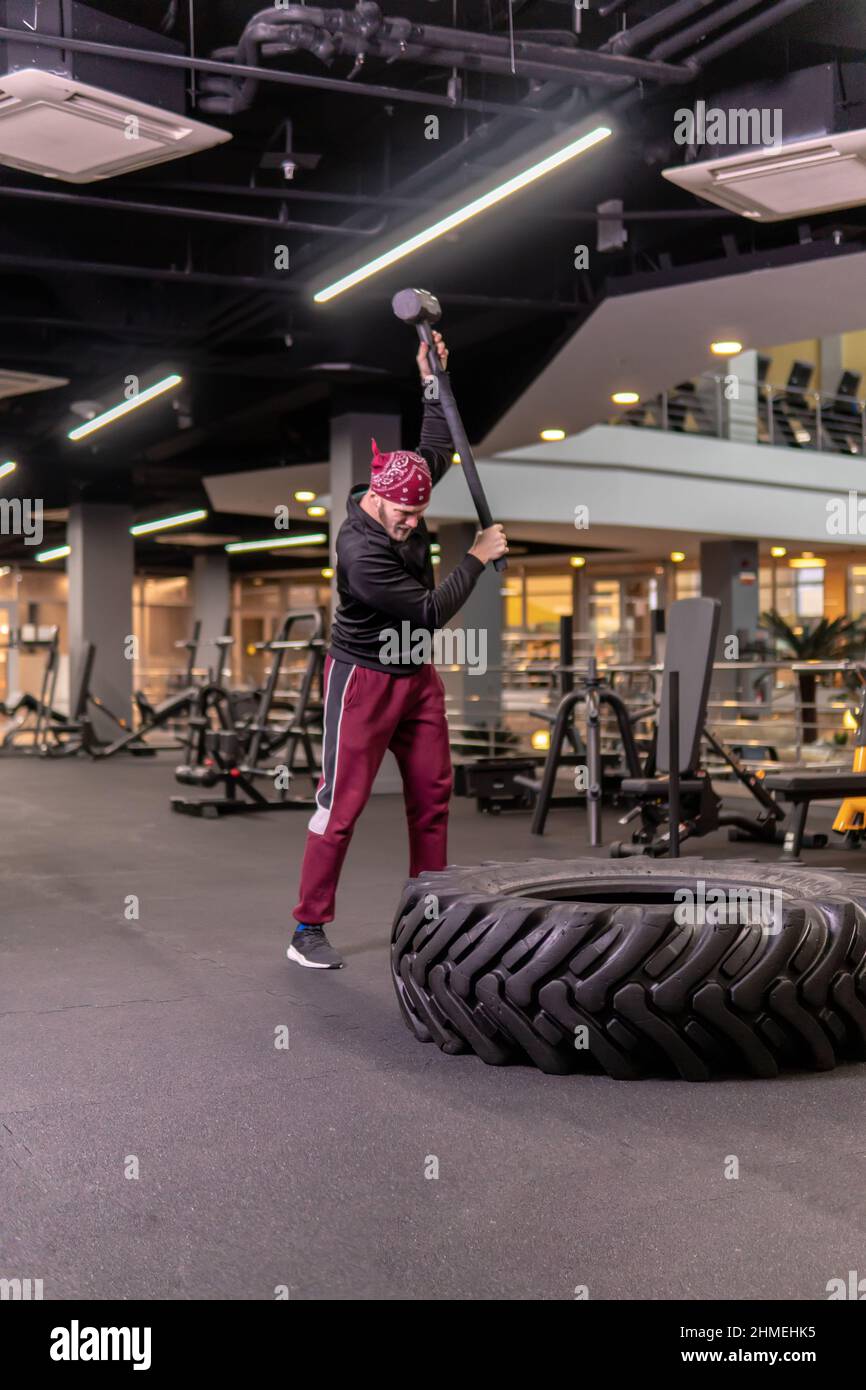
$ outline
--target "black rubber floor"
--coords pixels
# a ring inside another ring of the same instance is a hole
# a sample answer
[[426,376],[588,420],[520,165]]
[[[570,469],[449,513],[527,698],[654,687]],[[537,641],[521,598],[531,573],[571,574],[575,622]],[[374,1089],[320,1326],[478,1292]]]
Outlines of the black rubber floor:
[[[294,1299],[572,1299],[583,1285],[592,1299],[825,1298],[827,1281],[866,1269],[866,1208],[863,1197],[866,1065],[767,1081],[618,1083],[602,1077],[547,1077],[530,1068],[498,1069],[414,1043],[399,1017],[386,966],[389,929],[404,869],[405,840],[399,799],[378,797],[366,812],[349,855],[333,939],[349,960],[343,972],[318,974],[287,965],[284,950],[306,823],[294,813],[209,823],[170,815],[171,768],[151,763],[41,763],[0,761],[0,864],[3,887],[0,996],[0,1277],[43,1278],[45,1298],[271,1299],[282,1284]],[[489,819],[457,800],[452,821],[452,858],[460,862],[583,853],[582,825],[570,811],[556,812],[552,835],[533,842],[525,815]],[[807,855],[809,862],[863,868],[866,856],[828,851]],[[696,853],[756,853],[720,840],[693,846]],[[139,920],[126,920],[131,896],[139,900]],[[274,1046],[282,1028],[288,1029],[288,1051]]]

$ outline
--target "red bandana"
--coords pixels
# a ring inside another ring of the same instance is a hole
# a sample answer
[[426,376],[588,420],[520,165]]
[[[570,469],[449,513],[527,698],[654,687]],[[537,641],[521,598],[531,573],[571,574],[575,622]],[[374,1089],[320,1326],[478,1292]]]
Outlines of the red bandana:
[[371,439],[373,454],[371,465],[371,475],[370,490],[380,497],[395,503],[412,507],[425,505],[429,502],[432,486],[432,480],[428,465],[420,454],[408,451],[379,452],[375,439]]

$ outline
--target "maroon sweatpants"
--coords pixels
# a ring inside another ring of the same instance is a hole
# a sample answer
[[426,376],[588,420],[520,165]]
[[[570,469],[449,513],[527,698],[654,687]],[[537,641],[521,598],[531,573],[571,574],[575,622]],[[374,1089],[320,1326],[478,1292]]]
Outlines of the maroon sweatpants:
[[447,825],[452,776],[442,680],[432,665],[423,665],[410,676],[398,676],[327,658],[325,669],[325,707],[321,781],[316,796],[317,808],[310,821],[301,876],[300,900],[292,915],[301,923],[316,924],[333,921],[336,887],[357,819],[366,804],[386,750],[393,751],[401,771],[409,833],[409,875],[445,868],[447,860]]

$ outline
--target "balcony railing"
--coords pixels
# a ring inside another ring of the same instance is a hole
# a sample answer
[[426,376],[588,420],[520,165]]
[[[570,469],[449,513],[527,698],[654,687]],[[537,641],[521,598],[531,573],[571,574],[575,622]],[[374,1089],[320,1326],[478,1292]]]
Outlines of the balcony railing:
[[610,424],[717,438],[857,456],[866,456],[866,401],[858,397],[767,384],[719,374],[706,373],[691,381],[685,382],[610,419]]

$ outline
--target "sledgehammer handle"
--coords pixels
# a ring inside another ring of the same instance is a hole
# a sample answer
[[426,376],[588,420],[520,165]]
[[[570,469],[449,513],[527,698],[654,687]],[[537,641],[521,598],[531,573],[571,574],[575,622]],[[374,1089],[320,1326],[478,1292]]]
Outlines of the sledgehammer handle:
[[[456,403],[448,376],[444,373],[434,342],[430,324],[425,321],[416,325],[420,340],[428,345],[428,363],[433,374],[438,380],[440,402],[451,433],[453,444],[460,458],[464,474],[476,511],[481,528],[485,530],[494,524],[490,510],[477,469],[473,453]],[[493,562],[496,571],[504,571],[508,566],[503,555]]]

